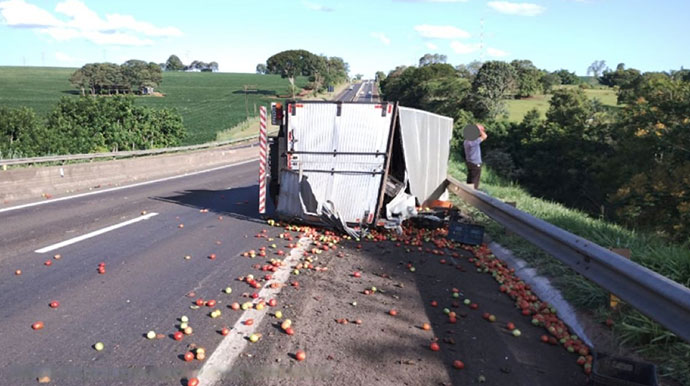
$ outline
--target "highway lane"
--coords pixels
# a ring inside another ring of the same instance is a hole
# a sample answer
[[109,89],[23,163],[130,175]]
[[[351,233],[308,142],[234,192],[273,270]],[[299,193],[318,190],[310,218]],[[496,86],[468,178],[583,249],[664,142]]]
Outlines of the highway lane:
[[[239,314],[224,306],[233,301],[242,301],[241,293],[250,289],[234,279],[252,271],[253,260],[238,256],[241,252],[267,244],[252,237],[267,226],[257,218],[256,161],[229,168],[158,183],[8,212],[0,214],[0,313],[3,326],[0,372],[17,384],[35,384],[38,371],[50,371],[53,384],[178,384],[183,372],[199,369],[201,362],[186,363],[180,357],[191,342],[206,347],[209,355],[222,338],[217,332],[224,325],[233,326]],[[33,252],[45,246],[141,216],[142,211],[158,215],[44,254]],[[192,299],[186,296],[191,290],[204,299],[214,298],[222,303],[223,317],[215,319],[208,318],[208,310],[191,310]],[[176,331],[177,317],[187,314],[195,333],[181,342],[174,341],[169,335]],[[166,335],[163,339],[150,341],[143,336],[149,329]],[[35,331],[30,327],[37,320],[45,323],[43,330]],[[105,343],[105,350],[98,352],[91,346],[99,341]],[[97,274],[97,265],[106,262],[106,274]],[[229,284],[234,294],[224,295],[220,291]],[[53,300],[61,302],[59,308],[51,309],[48,304]],[[59,260],[52,259],[55,253],[62,254]],[[212,252],[218,256],[213,260],[207,258]]]
[[336,96],[335,100],[338,101],[349,102],[353,101],[356,97],[359,90],[362,86],[362,82],[353,84],[343,91],[340,95]]
[[352,89],[347,89],[340,95],[336,97],[335,101],[354,102],[378,102],[379,100],[376,90],[376,83],[372,80],[365,80],[363,81],[352,85]]

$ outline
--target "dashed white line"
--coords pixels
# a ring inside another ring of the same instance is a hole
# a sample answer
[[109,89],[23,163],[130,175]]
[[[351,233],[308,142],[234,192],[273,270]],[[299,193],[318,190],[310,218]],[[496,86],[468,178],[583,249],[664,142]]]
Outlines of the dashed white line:
[[248,160],[209,169],[172,176],[154,180],[148,181],[96,191],[69,196],[52,199],[44,201],[34,202],[7,208],[0,209],[0,213],[12,211],[35,206],[44,205],[67,200],[115,191],[161,182],[167,181],[190,176],[206,173],[232,167],[246,164],[252,162],[256,162],[257,158],[253,158]]
[[[229,375],[234,363],[240,353],[244,350],[248,343],[246,337],[254,333],[260,325],[262,320],[267,313],[266,309],[262,310],[250,309],[243,313],[232,328],[232,333],[224,338],[199,371],[198,377],[200,385],[207,386],[215,385],[221,381],[224,375]],[[288,280],[292,267],[299,259],[303,254],[311,239],[307,237],[302,237],[299,241],[297,247],[293,249],[289,255],[284,261],[284,265],[280,267],[273,277],[273,280],[283,284]],[[259,293],[259,298],[266,299],[273,297],[280,292],[281,286],[276,289],[265,287]],[[249,327],[242,323],[249,318],[254,319],[254,323]]]
[[69,245],[94,237],[111,231],[137,222],[149,219],[154,216],[158,215],[158,213],[153,212],[133,219],[98,230],[67,240],[35,250],[36,253],[44,253],[52,251],[63,247]]

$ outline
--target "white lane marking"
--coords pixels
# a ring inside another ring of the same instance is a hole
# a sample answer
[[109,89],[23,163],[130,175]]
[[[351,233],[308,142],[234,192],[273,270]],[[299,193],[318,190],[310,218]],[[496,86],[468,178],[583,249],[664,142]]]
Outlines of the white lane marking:
[[113,230],[135,223],[141,221],[146,220],[154,216],[158,215],[158,213],[153,212],[133,219],[98,230],[67,240],[42,248],[35,250],[36,253],[45,253],[69,245],[106,233]]
[[[267,307],[263,310],[249,309],[242,314],[231,330],[231,334],[225,337],[204,364],[198,373],[199,384],[205,386],[215,385],[221,381],[223,377],[229,374],[236,359],[248,344],[247,337],[254,333],[260,325],[262,320],[267,313]],[[302,237],[299,241],[297,247],[292,250],[290,254],[284,261],[284,265],[280,267],[273,277],[272,281],[276,281],[283,284],[288,280],[292,268],[298,261],[311,241],[309,237]],[[274,289],[265,286],[259,293],[259,299],[268,299],[273,297],[281,291],[281,287]],[[252,326],[247,326],[242,323],[249,318],[255,319]]]
[[53,199],[25,204],[7,208],[0,209],[0,213],[12,211],[29,207],[43,205],[66,200],[78,198],[115,191],[125,189],[162,182],[176,179],[210,172],[241,165],[256,161],[259,158],[253,158],[248,160],[209,169],[172,176],[159,179],[122,186],[96,191]]

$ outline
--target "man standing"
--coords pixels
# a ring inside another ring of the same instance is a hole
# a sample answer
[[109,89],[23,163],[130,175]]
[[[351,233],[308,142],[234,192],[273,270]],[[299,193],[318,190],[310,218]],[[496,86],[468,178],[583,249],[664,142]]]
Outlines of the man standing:
[[483,126],[478,124],[469,124],[464,129],[464,146],[467,169],[467,184],[473,184],[475,189],[479,188],[482,161],[480,143],[487,139],[487,135]]

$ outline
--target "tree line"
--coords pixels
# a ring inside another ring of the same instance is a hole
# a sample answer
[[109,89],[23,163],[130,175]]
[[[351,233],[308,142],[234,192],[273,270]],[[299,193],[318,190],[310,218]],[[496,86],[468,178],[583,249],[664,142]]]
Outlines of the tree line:
[[328,57],[324,55],[317,55],[305,50],[286,50],[269,57],[266,62],[257,64],[256,69],[256,73],[261,74],[276,74],[289,80],[291,87],[292,97],[294,98],[296,89],[295,86],[295,77],[300,76],[308,76],[310,81],[306,88],[321,92],[325,87],[331,86],[344,82],[348,80],[349,66],[341,57]]
[[167,109],[155,110],[147,107],[135,105],[133,96],[120,95],[107,98],[82,97],[78,98],[63,97],[46,117],[38,117],[32,109],[23,107],[13,109],[0,106],[0,158],[33,157],[37,156],[135,150],[176,146],[180,144],[186,133],[181,116],[175,111]]
[[213,72],[217,72],[219,68],[218,62],[213,61],[208,63],[201,61],[197,60],[193,60],[189,65],[185,65],[182,61],[178,56],[173,54],[168,59],[165,63],[160,65],[161,68],[166,71],[190,71]]
[[[620,104],[614,108],[604,106],[600,101],[590,99],[581,87],[554,88],[555,85],[577,83],[575,74],[563,70],[552,72],[537,69],[527,60],[509,62],[491,61],[454,67],[428,56],[416,67],[398,67],[385,75],[380,72],[382,93],[387,100],[398,100],[403,105],[422,109],[453,117],[455,121],[452,145],[456,156],[461,157],[462,129],[469,122],[481,122],[489,129],[491,138],[482,145],[484,162],[501,176],[518,183],[535,195],[560,202],[638,229],[652,230],[674,241],[690,241],[690,148],[690,75],[688,70],[665,72],[643,72],[620,65],[614,70],[600,70],[597,79],[602,85],[614,87]],[[536,109],[527,113],[522,122],[514,123],[501,119],[505,99],[549,91],[552,95],[545,118]]]
[[158,86],[162,80],[162,75],[160,66],[154,62],[149,63],[139,60],[129,60],[121,65],[110,63],[90,63],[83,66],[72,74],[69,80],[73,86],[80,90],[81,96],[86,95],[87,92],[92,95],[134,94],[145,93],[145,88],[153,88]]

